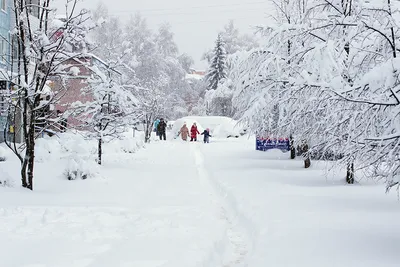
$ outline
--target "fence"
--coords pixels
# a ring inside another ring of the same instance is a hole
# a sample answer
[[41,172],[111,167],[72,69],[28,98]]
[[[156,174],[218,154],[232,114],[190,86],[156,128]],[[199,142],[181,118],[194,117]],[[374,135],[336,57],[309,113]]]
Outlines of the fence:
[[290,143],[289,138],[274,138],[258,136],[256,138],[256,150],[261,151],[265,151],[273,149],[279,149],[285,152],[290,150]]

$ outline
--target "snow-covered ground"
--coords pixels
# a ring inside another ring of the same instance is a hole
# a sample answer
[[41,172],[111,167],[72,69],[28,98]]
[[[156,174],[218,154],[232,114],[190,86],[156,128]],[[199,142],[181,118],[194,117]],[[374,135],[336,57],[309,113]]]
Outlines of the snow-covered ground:
[[[18,187],[0,187],[0,267],[83,267],[138,266],[142,267],[237,266],[316,266],[364,267],[373,266],[398,266],[400,259],[400,227],[400,206],[395,192],[384,194],[384,186],[365,181],[353,186],[343,184],[343,173],[330,174],[326,179],[324,168],[326,163],[313,164],[311,169],[305,170],[299,160],[290,161],[282,152],[258,152],[254,150],[254,140],[243,137],[237,139],[212,139],[210,144],[183,142],[179,140],[154,142],[129,154],[120,149],[130,142],[105,146],[104,166],[97,169],[98,175],[92,179],[68,181],[62,175],[68,153],[53,140],[41,140],[36,175],[35,191],[29,192]],[[7,162],[0,162],[0,169],[14,179],[18,175],[11,168],[19,163],[7,154]],[[65,144],[71,144],[73,137],[63,138]]]

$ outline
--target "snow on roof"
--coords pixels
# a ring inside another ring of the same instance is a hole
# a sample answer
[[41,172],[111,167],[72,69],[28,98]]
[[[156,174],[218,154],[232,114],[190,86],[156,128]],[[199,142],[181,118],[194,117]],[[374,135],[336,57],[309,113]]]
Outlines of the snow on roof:
[[33,31],[38,30],[40,26],[40,22],[39,18],[36,17],[30,14],[29,16],[29,20],[30,22],[31,28]]
[[66,24],[60,19],[56,18],[52,20],[52,25],[57,28],[60,28],[64,26]]
[[8,80],[9,75],[8,77],[7,72],[7,71],[4,70],[0,68],[0,80]]
[[56,19],[61,20],[66,20],[67,18],[65,14],[57,14],[53,17]]
[[203,75],[195,74],[186,74],[185,80],[186,79],[191,79],[200,80],[204,78],[204,77]]
[[100,58],[97,56],[91,53],[87,53],[87,55],[95,59],[100,63],[111,70],[120,75],[122,75],[122,73],[121,73],[115,69],[114,68],[110,68],[108,64]]

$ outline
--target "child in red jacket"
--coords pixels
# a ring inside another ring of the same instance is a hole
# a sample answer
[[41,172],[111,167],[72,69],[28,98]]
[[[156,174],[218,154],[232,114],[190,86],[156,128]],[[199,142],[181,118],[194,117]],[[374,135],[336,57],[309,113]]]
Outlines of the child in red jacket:
[[196,123],[193,123],[193,124],[190,131],[191,135],[191,141],[190,139],[191,143],[193,141],[197,141],[197,134],[200,134],[200,132],[198,131]]

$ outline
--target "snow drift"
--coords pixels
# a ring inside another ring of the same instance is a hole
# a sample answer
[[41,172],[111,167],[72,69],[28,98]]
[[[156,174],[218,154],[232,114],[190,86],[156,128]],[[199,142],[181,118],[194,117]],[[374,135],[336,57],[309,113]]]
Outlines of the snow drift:
[[209,128],[212,136],[214,137],[221,138],[238,137],[244,134],[244,130],[238,122],[228,117],[218,116],[190,116],[184,117],[179,119],[175,121],[173,126],[172,131],[176,136],[181,128],[185,122],[190,130],[190,128],[195,121],[200,132],[205,130],[203,129]]

